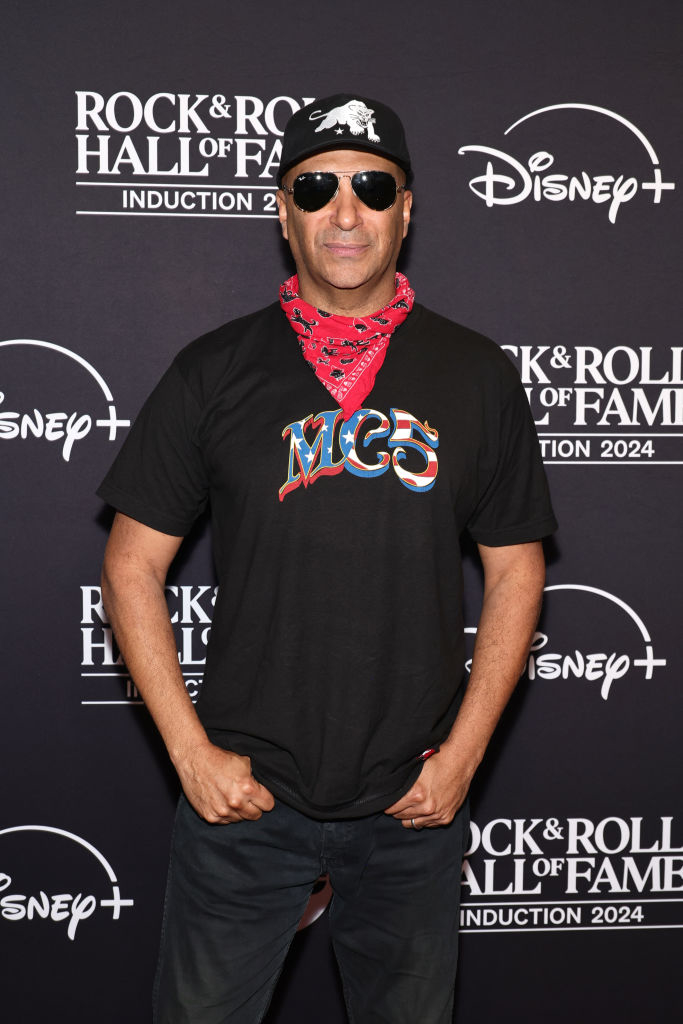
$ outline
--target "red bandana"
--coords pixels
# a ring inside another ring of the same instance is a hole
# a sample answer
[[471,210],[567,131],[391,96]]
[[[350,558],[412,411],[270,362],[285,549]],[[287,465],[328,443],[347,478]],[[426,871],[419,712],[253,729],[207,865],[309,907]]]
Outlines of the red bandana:
[[348,317],[328,313],[309,304],[298,295],[298,277],[296,273],[280,287],[280,303],[292,326],[299,336],[299,341],[304,357],[321,381],[341,407],[346,421],[360,408],[373,387],[376,376],[384,360],[392,333],[405,319],[413,307],[414,293],[406,277],[396,273],[396,294],[390,303],[371,316],[361,317]]

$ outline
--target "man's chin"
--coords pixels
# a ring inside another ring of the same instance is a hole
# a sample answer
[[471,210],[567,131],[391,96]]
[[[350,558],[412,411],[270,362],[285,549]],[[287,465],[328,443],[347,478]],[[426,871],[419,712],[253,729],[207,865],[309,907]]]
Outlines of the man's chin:
[[374,274],[358,260],[342,260],[334,262],[332,266],[328,266],[324,275],[324,280],[327,286],[335,289],[344,290],[362,289],[376,283]]

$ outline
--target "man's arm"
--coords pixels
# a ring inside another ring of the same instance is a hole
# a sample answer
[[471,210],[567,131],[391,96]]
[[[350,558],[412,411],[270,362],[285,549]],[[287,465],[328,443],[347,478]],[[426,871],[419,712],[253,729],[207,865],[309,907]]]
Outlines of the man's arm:
[[414,786],[385,812],[402,820],[405,827],[410,827],[413,818],[417,827],[445,825],[450,822],[466,797],[472,778],[483,757],[493,731],[523,670],[540,611],[545,576],[542,546],[540,542],[498,547],[479,546],[484,572],[484,594],[469,682],[461,707],[448,737],[438,752],[426,761]]
[[188,695],[179,664],[176,645],[164,592],[167,571],[182,541],[182,537],[174,537],[152,529],[117,512],[106,549],[102,577],[103,602],[126,664],[163,738],[186,795],[198,813],[210,823],[229,823],[245,818],[255,820],[274,806],[271,793],[252,777],[250,758],[223,750],[210,742]]

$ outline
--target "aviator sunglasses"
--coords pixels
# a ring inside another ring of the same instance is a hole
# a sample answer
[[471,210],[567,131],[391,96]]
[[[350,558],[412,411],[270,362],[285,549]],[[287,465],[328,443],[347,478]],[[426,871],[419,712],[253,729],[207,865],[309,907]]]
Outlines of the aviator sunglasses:
[[376,170],[358,171],[352,175],[320,171],[302,173],[296,177],[291,188],[281,184],[282,191],[293,196],[294,203],[302,212],[315,212],[321,209],[337,196],[341,178],[349,178],[353,192],[366,206],[375,211],[386,211],[394,205],[397,192],[406,190],[406,185],[398,185],[394,177],[388,172]]

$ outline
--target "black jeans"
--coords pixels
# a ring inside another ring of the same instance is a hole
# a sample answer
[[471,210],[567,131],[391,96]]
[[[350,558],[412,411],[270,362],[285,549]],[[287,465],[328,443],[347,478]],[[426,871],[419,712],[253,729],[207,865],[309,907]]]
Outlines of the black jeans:
[[209,826],[181,796],[174,831],[159,964],[155,988],[155,1024],[258,1024],[265,1014],[288,949],[319,873],[327,870],[334,893],[330,907],[330,927],[350,1021],[355,1024],[451,1024],[457,952],[460,876],[469,815],[463,808],[449,826],[417,831],[403,828],[397,820],[382,813],[359,819],[325,822],[313,820],[278,801],[274,809],[257,820]]

